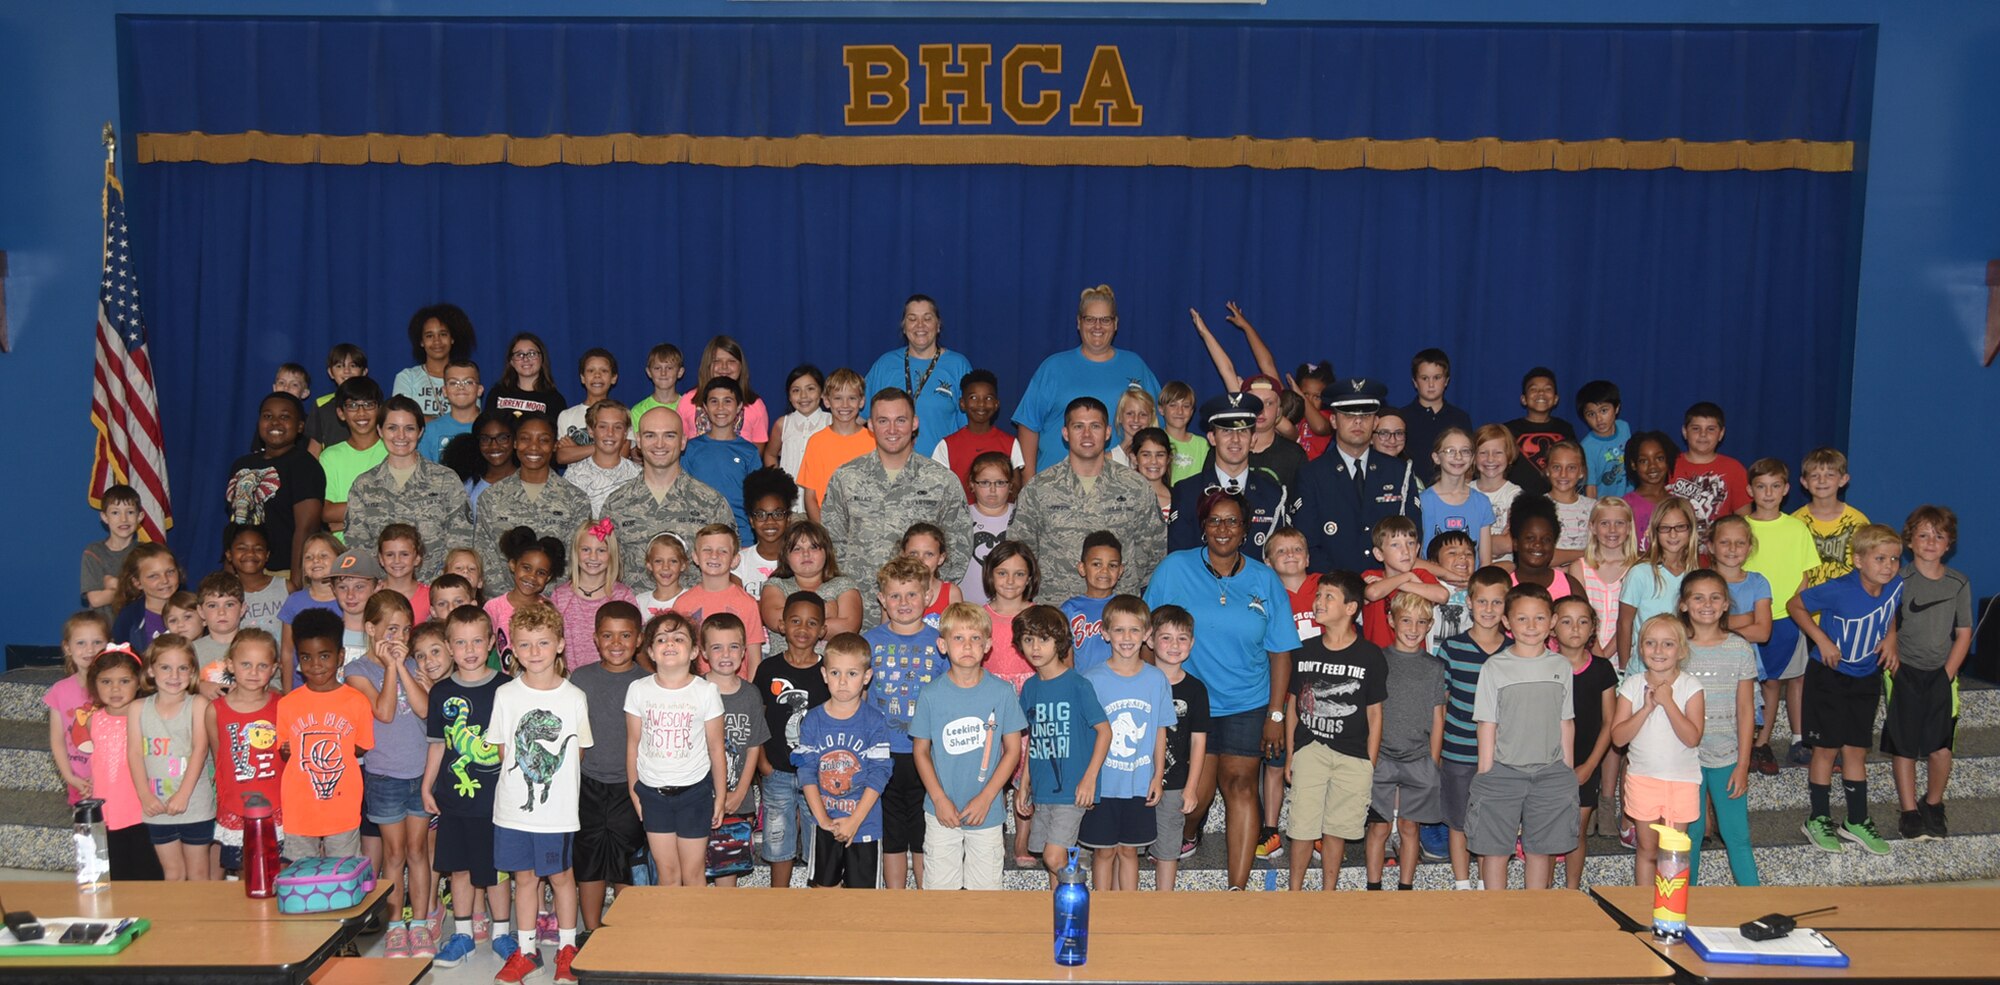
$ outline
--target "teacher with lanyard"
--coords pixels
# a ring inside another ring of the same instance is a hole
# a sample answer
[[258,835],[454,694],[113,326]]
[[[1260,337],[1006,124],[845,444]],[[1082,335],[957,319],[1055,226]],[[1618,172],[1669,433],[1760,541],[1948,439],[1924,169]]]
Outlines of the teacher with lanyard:
[[1242,554],[1248,511],[1240,495],[1218,490],[1205,494],[1197,506],[1204,546],[1170,553],[1155,570],[1144,598],[1150,607],[1178,603],[1192,615],[1196,633],[1186,670],[1209,687],[1212,723],[1199,789],[1193,792],[1187,824],[1198,832],[1219,784],[1225,803],[1228,883],[1231,891],[1245,888],[1262,819],[1258,805],[1260,762],[1284,753],[1283,711],[1291,673],[1292,652],[1301,646],[1283,584],[1271,568]]
[[1144,360],[1134,353],[1112,347],[1119,324],[1113,290],[1106,284],[1082,290],[1078,306],[1077,327],[1081,343],[1078,349],[1059,352],[1044,360],[1030,380],[1013,414],[1020,451],[1026,463],[1024,479],[1065,459],[1066,452],[1061,436],[1071,399],[1092,396],[1108,409],[1115,409],[1126,390],[1139,389],[1156,398],[1161,385]]
[[[914,398],[915,418],[926,430],[922,434],[930,440],[916,442],[916,446],[928,450],[945,437],[966,426],[967,420],[959,405],[961,380],[974,369],[967,358],[938,344],[943,326],[936,302],[924,294],[912,294],[903,305],[902,332],[907,346],[883,354],[866,373],[864,396],[870,398],[886,389],[899,389]],[[862,418],[867,419],[869,407],[864,407]]]

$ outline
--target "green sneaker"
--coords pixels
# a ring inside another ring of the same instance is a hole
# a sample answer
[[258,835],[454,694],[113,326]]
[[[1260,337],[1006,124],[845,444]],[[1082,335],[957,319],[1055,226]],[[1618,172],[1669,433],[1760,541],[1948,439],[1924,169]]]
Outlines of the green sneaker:
[[1870,853],[1878,856],[1891,854],[1891,847],[1880,835],[1871,817],[1858,823],[1850,822],[1842,825],[1838,832],[1839,837],[1857,844]]
[[1811,818],[1801,826],[1801,830],[1805,835],[1811,845],[1827,853],[1836,854],[1844,853],[1845,847],[1835,833],[1835,829],[1828,817],[1822,815]]

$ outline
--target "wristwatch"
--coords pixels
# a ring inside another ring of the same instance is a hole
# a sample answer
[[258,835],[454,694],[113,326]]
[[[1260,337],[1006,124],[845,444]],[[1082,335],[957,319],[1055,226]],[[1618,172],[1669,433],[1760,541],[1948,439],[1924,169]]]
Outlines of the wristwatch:
[[1282,724],[1285,719],[1284,713],[1279,710],[1272,710],[1268,712],[1268,717],[1271,722]]

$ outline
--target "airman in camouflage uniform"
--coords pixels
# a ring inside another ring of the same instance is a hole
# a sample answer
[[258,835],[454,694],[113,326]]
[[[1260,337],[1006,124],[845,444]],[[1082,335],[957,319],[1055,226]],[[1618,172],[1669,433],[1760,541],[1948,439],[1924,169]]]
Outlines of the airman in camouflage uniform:
[[[877,393],[871,407],[870,423],[878,448],[839,467],[829,479],[820,519],[833,541],[835,554],[843,570],[863,586],[864,627],[880,623],[880,604],[874,587],[876,571],[896,553],[899,539],[916,522],[931,522],[947,533],[948,570],[962,566],[972,548],[972,530],[963,487],[952,469],[911,451],[917,426],[913,401],[901,389],[887,388]],[[900,468],[892,482],[889,472],[890,465]]]
[[[1086,585],[1077,569],[1085,537],[1098,530],[1111,531],[1121,542],[1123,569],[1117,591],[1138,594],[1166,552],[1167,528],[1151,485],[1133,469],[1112,462],[1103,455],[1108,431],[1108,412],[1096,398],[1083,397],[1073,401],[1066,415],[1062,436],[1071,449],[1068,458],[1036,474],[1021,491],[1006,537],[1024,543],[1034,551],[1042,574],[1039,599],[1052,606],[1084,593]],[[1097,473],[1086,484],[1086,475],[1093,470]]]
[[355,478],[349,493],[346,536],[353,546],[373,548],[382,529],[395,522],[414,525],[423,539],[424,553],[417,577],[426,583],[440,574],[447,554],[454,548],[475,546],[469,501],[463,482],[451,468],[419,457],[413,474],[399,487],[386,460]]
[[[498,546],[499,537],[514,526],[528,526],[538,537],[554,537],[568,547],[579,529],[593,518],[588,495],[558,475],[550,473],[538,498],[529,499],[527,486],[517,472],[490,486],[481,494],[472,544],[480,556],[484,573],[483,595],[490,598],[511,589],[513,584],[506,560]],[[555,571],[551,584],[561,581],[567,573]]]
[[[614,489],[606,499],[600,515],[612,518],[627,582],[638,592],[650,592],[655,585],[645,563],[649,542],[661,532],[671,532],[682,540],[692,561],[694,533],[707,524],[720,523],[734,527],[734,512],[720,493],[685,472],[679,462],[684,443],[683,424],[676,410],[654,406],[640,420],[638,442],[642,457],[641,474]],[[690,583],[696,572],[691,562],[684,573],[684,583]]]

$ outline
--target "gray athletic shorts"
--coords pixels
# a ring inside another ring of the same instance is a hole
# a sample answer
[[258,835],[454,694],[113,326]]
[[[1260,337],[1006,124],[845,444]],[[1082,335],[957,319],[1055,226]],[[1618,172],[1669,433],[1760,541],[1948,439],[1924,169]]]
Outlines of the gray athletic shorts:
[[1427,756],[1406,762],[1380,757],[1374,767],[1371,797],[1371,807],[1375,815],[1383,819],[1401,819],[1423,824],[1440,823],[1444,816],[1441,792],[1441,778],[1438,764]]
[[1029,836],[1029,847],[1031,852],[1039,855],[1051,844],[1061,848],[1072,848],[1078,845],[1078,832],[1086,810],[1071,804],[1035,804]]
[[1181,812],[1184,801],[1184,790],[1163,790],[1160,800],[1155,807],[1156,837],[1149,851],[1155,859],[1179,860],[1182,843],[1185,817]]
[[1461,764],[1445,760],[1439,765],[1440,779],[1440,798],[1444,822],[1452,831],[1466,833],[1468,801],[1472,782],[1477,770],[1476,764]]
[[1511,855],[1518,837],[1525,853],[1557,856],[1576,850],[1579,834],[1578,786],[1574,771],[1559,759],[1539,767],[1519,768],[1497,763],[1487,772],[1473,777],[1467,812],[1468,848],[1475,854],[1489,856]]

